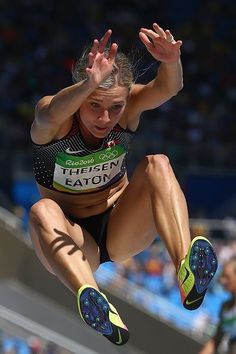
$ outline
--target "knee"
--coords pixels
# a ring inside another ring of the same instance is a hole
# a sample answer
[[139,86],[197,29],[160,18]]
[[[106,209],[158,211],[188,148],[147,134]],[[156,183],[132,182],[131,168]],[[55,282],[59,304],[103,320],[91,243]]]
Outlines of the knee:
[[157,154],[155,155],[150,155],[146,156],[147,162],[146,174],[148,178],[152,178],[153,176],[156,178],[168,178],[170,163],[169,164],[169,159],[166,155],[162,154]]
[[48,223],[52,220],[56,220],[55,219],[58,215],[58,213],[62,212],[58,204],[52,200],[47,198],[43,198],[36,203],[32,206],[30,212],[29,217],[31,225]]
[[172,182],[171,181],[172,177],[171,176],[171,170],[169,161],[168,157],[162,154],[155,154],[157,155],[152,155],[146,156],[146,163],[145,176],[144,180],[149,192],[154,190],[166,190],[170,187]]

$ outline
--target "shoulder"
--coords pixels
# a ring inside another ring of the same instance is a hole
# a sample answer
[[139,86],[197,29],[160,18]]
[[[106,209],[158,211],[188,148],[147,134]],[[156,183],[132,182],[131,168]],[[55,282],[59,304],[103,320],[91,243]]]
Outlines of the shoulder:
[[133,84],[130,90],[129,96],[128,99],[131,100],[135,98],[137,94],[138,95],[146,86],[147,85],[139,84]]

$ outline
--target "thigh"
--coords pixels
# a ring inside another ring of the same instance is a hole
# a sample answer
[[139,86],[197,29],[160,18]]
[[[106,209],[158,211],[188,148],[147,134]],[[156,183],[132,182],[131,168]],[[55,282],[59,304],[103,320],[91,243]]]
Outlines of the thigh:
[[[37,218],[40,218],[40,214],[44,214],[42,222],[45,232],[50,233],[50,241],[52,246],[61,252],[65,252],[73,254],[76,247],[81,250],[88,261],[92,270],[95,271],[98,267],[100,263],[100,252],[97,244],[89,233],[77,224],[69,220],[58,205],[52,201],[46,201],[47,204]],[[42,249],[40,241],[41,236],[40,233],[42,232],[38,226],[39,220],[34,223],[34,217],[31,217],[30,222],[30,235],[36,252],[40,260],[48,271],[53,272]],[[69,247],[71,251],[67,251]]]
[[108,224],[107,235],[107,248],[111,259],[117,261],[121,261],[139,253],[149,246],[153,241],[157,235],[157,233],[154,221],[150,195],[148,191],[148,188],[144,180],[144,171],[146,166],[146,162],[144,159],[140,164],[135,171],[128,185],[111,212]]

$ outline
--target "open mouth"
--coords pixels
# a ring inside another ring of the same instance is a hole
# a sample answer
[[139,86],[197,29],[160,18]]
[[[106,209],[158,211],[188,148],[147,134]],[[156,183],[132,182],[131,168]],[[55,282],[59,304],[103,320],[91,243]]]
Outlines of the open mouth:
[[95,126],[95,128],[99,131],[104,132],[108,130],[108,128],[107,127],[103,127]]

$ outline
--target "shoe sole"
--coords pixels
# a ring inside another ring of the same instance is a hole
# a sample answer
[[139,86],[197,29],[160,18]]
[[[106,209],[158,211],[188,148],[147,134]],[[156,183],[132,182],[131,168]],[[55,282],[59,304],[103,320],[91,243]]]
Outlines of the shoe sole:
[[218,264],[216,255],[209,241],[202,237],[198,237],[192,244],[192,245],[189,257],[189,267],[195,279],[194,285],[184,302],[184,306],[189,310],[193,310],[199,307],[203,301],[205,294],[210,283],[216,272]]
[[112,329],[111,324],[109,320],[109,306],[108,302],[104,299],[96,289],[90,288],[88,287],[81,292],[79,301],[80,307],[80,313],[85,322],[100,333],[104,335],[109,335],[112,333]]
[[129,332],[121,327],[116,326],[110,321],[109,316],[109,311],[113,312],[110,308],[109,303],[96,289],[89,287],[85,287],[80,294],[78,303],[79,307],[79,311],[82,318],[88,325],[94,329],[99,333],[103,335],[114,344],[119,345],[123,345],[128,341],[129,337]]

